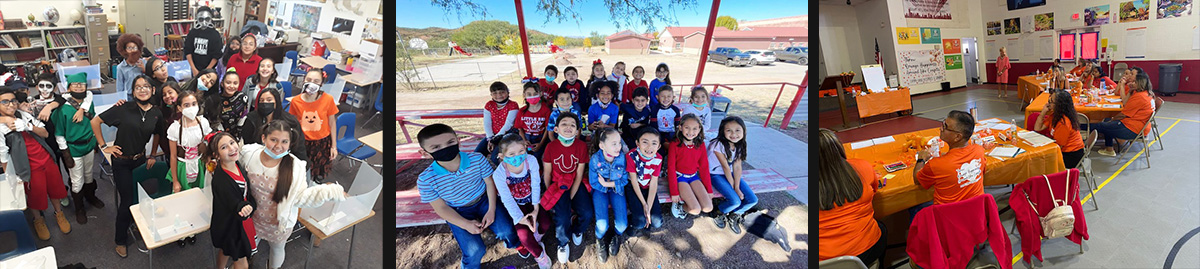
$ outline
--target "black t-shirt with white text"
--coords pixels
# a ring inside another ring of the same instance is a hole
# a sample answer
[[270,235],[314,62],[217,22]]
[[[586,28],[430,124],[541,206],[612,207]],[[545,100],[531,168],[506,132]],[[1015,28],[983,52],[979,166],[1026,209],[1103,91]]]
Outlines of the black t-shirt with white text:
[[192,29],[188,34],[184,43],[184,53],[192,56],[192,63],[197,70],[201,70],[205,69],[210,61],[215,59],[219,59],[222,54],[222,50],[224,46],[219,32],[212,28],[204,29]]

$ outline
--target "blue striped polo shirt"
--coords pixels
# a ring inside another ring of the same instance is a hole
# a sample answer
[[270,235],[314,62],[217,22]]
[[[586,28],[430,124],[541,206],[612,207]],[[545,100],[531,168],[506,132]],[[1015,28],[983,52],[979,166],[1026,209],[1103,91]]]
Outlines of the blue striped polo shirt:
[[457,172],[449,172],[435,161],[418,176],[417,185],[423,203],[429,203],[439,198],[444,200],[449,206],[456,207],[464,206],[486,193],[485,177],[489,176],[493,170],[482,154],[471,152],[459,152],[461,165]]

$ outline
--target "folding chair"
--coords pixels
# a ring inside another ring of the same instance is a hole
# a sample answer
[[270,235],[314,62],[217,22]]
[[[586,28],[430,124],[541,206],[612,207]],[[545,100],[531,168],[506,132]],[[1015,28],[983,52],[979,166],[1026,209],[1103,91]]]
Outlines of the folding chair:
[[1161,109],[1165,101],[1159,97],[1155,96],[1154,98],[1155,106],[1155,112],[1150,119],[1149,124],[1150,124],[1155,138],[1154,141],[1160,146],[1160,150],[1164,149],[1162,145],[1160,134],[1156,120],[1156,115]]
[[1082,176],[1084,176],[1085,180],[1089,186],[1089,190],[1091,191],[1091,200],[1098,211],[1098,204],[1096,201],[1095,191],[1098,186],[1092,173],[1090,156],[1091,148],[1097,141],[1098,137],[1098,131],[1092,129],[1085,138],[1084,156],[1075,168],[1079,170]]
[[1141,130],[1137,132],[1137,136],[1135,138],[1119,144],[1122,145],[1122,149],[1120,153],[1115,160],[1114,165],[1119,164],[1123,157],[1132,147],[1133,143],[1138,142],[1142,143],[1146,150],[1144,156],[1147,163],[1147,168],[1151,167],[1149,158],[1150,152],[1149,147],[1149,143],[1146,139],[1146,133],[1151,131],[1152,125],[1153,120],[1157,113],[1157,110],[1151,115],[1150,119],[1146,122]]
[[[858,257],[854,256],[842,256],[824,260],[819,262],[818,268],[847,269],[866,269],[868,268]],[[876,266],[878,263],[876,261]]]

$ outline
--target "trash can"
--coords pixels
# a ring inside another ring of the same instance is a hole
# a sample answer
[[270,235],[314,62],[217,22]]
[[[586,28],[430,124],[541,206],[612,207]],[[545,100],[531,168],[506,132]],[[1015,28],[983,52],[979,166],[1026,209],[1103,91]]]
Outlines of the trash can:
[[1179,90],[1180,77],[1182,70],[1182,64],[1159,64],[1159,80],[1157,92],[1162,95],[1167,96],[1174,96]]

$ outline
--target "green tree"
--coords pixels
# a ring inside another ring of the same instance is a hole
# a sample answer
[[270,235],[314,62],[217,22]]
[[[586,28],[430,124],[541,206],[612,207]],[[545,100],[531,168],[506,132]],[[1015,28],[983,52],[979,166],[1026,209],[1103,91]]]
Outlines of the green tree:
[[738,27],[738,21],[730,16],[718,16],[715,22],[715,26],[727,28],[727,29],[736,31]]
[[558,36],[560,37],[556,37],[553,41],[554,44],[560,46],[560,47],[566,45],[566,40],[564,37]]
[[[634,1],[620,0],[602,0],[609,13],[612,22],[619,30],[628,26],[644,25],[648,28],[655,28],[656,21],[669,25],[679,25],[676,13],[686,10],[692,10],[697,4],[697,0]],[[553,20],[561,23],[567,20],[572,20],[579,22],[582,17],[578,11],[584,0],[537,0],[536,8],[545,18],[544,23]],[[431,0],[431,5],[441,8],[449,14],[454,13],[461,22],[463,13],[476,18],[484,18],[488,16],[486,8],[476,0]],[[526,12],[526,17],[535,17]]]
[[518,32],[518,27],[507,22],[496,20],[490,20],[486,21],[475,21],[466,25],[451,35],[451,40],[455,42],[462,47],[497,47],[487,42],[487,38],[491,36],[495,36],[495,38],[500,38],[510,34],[514,34]]

